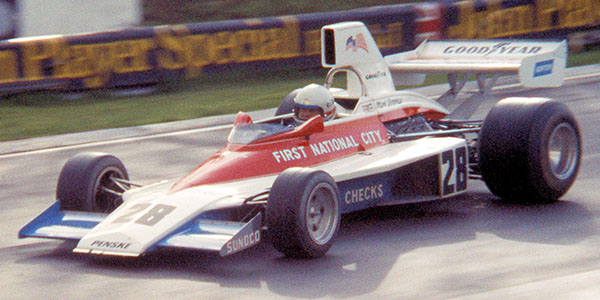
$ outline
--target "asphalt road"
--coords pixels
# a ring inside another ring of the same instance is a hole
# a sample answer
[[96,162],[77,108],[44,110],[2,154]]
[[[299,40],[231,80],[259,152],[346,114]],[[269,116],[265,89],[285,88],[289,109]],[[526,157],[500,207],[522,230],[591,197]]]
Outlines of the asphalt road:
[[[211,254],[189,251],[164,251],[139,259],[96,259],[71,253],[69,243],[38,239],[17,240],[18,230],[53,202],[58,174],[65,160],[79,151],[102,151],[115,154],[123,160],[133,180],[145,183],[181,176],[223,146],[228,130],[224,124],[233,120],[231,116],[136,128],[96,132],[0,143],[0,244],[0,299],[278,299],[282,298],[329,299],[353,298],[360,299],[591,299],[600,296],[600,198],[597,191],[600,166],[600,98],[600,65],[586,68],[569,70],[570,77],[560,89],[525,89],[511,84],[494,90],[472,117],[481,119],[497,100],[511,96],[547,96],[565,102],[575,114],[580,124],[584,145],[583,163],[577,181],[561,201],[548,205],[524,206],[503,203],[490,194],[482,182],[472,182],[468,194],[443,201],[372,210],[365,214],[345,216],[336,242],[325,258],[311,260],[293,260],[285,258],[266,243],[233,256],[222,258]],[[423,89],[423,93],[434,95],[440,92],[439,87]]]

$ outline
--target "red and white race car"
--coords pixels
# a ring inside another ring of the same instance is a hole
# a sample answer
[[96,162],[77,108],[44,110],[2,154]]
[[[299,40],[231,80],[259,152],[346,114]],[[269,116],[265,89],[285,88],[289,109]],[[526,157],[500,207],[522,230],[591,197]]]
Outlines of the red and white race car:
[[[225,257],[260,243],[266,230],[275,248],[289,257],[319,257],[325,254],[333,243],[342,214],[374,207],[437,200],[465,193],[471,179],[483,179],[492,193],[506,200],[533,203],[555,201],[567,191],[575,179],[580,165],[581,145],[577,122],[564,104],[547,98],[510,98],[502,100],[491,109],[484,121],[454,119],[480,102],[498,77],[487,78],[485,74],[517,74],[522,84],[531,87],[561,86],[564,75],[567,45],[563,42],[521,41],[449,41],[425,42],[413,51],[383,57],[365,25],[358,22],[347,22],[322,27],[322,65],[330,69],[324,85],[334,96],[338,106],[339,118],[326,122],[318,115],[297,126],[291,126],[294,91],[283,101],[275,117],[255,122],[247,114],[239,113],[225,147],[180,180],[140,187],[130,182],[125,167],[115,156],[99,153],[81,153],[68,160],[60,174],[56,203],[20,230],[19,236],[77,240],[74,252],[135,257],[156,249],[172,247],[216,251]],[[416,83],[428,72],[446,72],[452,89],[436,101],[415,92],[395,90],[395,82]],[[467,80],[465,73],[475,74],[481,91],[466,101],[462,111],[450,112],[443,104],[453,100]],[[342,87],[333,87],[334,77],[342,73]]]

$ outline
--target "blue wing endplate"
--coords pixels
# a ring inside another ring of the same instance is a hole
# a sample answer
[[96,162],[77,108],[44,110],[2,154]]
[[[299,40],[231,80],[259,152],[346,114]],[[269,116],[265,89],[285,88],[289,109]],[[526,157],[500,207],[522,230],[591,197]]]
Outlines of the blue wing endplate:
[[19,238],[32,237],[71,240],[79,240],[89,231],[104,219],[108,215],[101,213],[80,212],[70,211],[60,211],[60,201],[57,201],[37,217],[25,226],[19,232]]

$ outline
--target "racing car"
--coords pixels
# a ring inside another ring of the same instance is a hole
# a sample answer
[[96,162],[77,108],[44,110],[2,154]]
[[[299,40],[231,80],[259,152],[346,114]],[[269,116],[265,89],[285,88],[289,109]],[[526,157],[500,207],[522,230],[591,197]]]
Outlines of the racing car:
[[[457,117],[481,103],[500,75],[516,74],[522,85],[529,87],[556,87],[562,85],[567,53],[566,42],[533,41],[426,41],[413,50],[383,57],[366,25],[360,22],[343,22],[321,28],[322,66],[329,69],[323,85],[334,96],[339,113],[338,118],[325,122],[320,114],[298,125],[293,125],[293,100],[298,90],[286,96],[273,117],[255,121],[247,113],[238,113],[225,146],[181,179],[142,186],[131,181],[122,162],[113,155],[93,152],[80,153],[68,160],[59,175],[55,203],[19,231],[19,238],[28,237],[75,240],[75,253],[137,257],[158,249],[181,248],[215,252],[224,257],[247,249],[268,238],[275,248],[287,257],[314,258],[326,255],[336,236],[342,215],[375,207],[436,200],[454,197],[467,191],[470,180],[483,180],[493,194],[504,200],[522,203],[545,203],[558,200],[573,184],[580,166],[581,140],[577,122],[568,108],[560,102],[546,98],[507,98],[497,102],[482,121]],[[420,83],[425,73],[447,73],[451,89],[436,100],[408,90],[396,90],[396,84]],[[453,111],[449,108],[469,78],[475,78],[480,90]]]

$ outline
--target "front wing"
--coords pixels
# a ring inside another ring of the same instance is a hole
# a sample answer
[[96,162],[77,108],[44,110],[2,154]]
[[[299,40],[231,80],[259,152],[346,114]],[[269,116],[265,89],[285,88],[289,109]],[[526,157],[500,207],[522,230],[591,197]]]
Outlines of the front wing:
[[[248,222],[236,222],[201,219],[197,218],[181,227],[156,244],[153,249],[162,247],[173,248],[184,248],[218,252],[222,256],[230,255],[255,245],[261,240],[262,214],[258,214]],[[36,218],[25,226],[19,232],[19,238],[29,237],[68,240],[79,240],[106,218],[109,214],[69,211],[60,210],[60,201],[57,201]],[[108,243],[102,246],[107,249],[101,254],[107,254],[124,255],[116,251],[127,245],[122,243]]]

